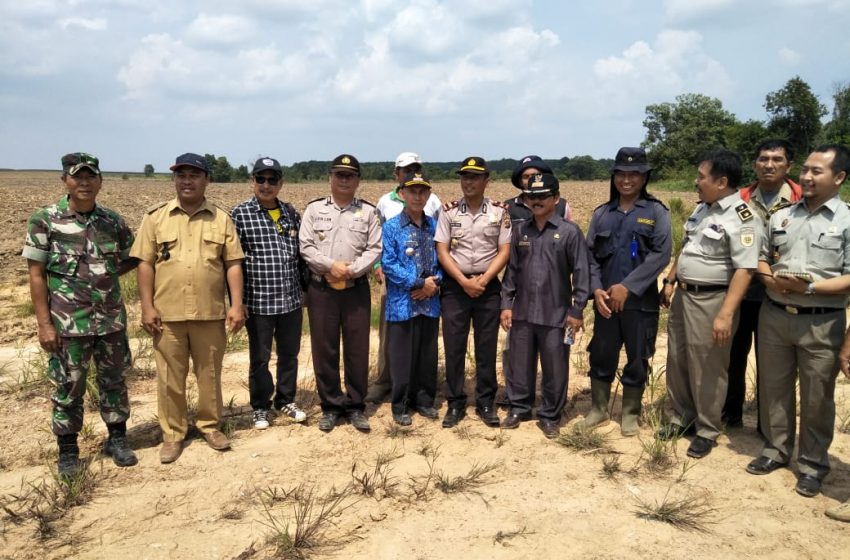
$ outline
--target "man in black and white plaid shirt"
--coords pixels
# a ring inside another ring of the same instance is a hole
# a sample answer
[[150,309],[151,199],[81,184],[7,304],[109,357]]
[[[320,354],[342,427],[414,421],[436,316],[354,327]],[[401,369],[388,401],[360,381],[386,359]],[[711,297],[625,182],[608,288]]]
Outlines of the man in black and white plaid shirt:
[[[266,429],[269,425],[268,412],[271,406],[293,421],[303,422],[307,415],[294,403],[298,365],[297,360],[301,342],[303,292],[300,282],[298,233],[301,221],[300,215],[291,204],[282,202],[277,198],[282,184],[282,171],[279,162],[272,158],[265,157],[257,160],[253,168],[251,180],[254,196],[236,206],[231,212],[245,257],[243,262],[245,282],[244,300],[249,314],[246,324],[249,340],[249,390],[255,429]],[[273,339],[277,351],[276,384],[273,380],[268,367]]]

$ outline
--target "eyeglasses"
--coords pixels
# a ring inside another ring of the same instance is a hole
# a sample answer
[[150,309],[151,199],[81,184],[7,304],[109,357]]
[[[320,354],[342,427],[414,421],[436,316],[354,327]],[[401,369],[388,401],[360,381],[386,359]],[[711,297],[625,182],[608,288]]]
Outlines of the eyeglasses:
[[254,180],[256,183],[261,185],[267,182],[271,186],[277,186],[281,180],[280,178],[274,177],[254,176]]

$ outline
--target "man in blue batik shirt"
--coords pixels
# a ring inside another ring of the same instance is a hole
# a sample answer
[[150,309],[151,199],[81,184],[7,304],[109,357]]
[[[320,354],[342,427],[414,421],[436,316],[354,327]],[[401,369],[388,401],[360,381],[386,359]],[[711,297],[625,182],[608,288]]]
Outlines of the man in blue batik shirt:
[[392,381],[392,409],[394,421],[402,426],[412,424],[410,413],[413,409],[426,418],[436,419],[438,414],[434,406],[436,391],[438,325],[440,313],[439,286],[443,275],[439,269],[434,240],[436,221],[423,213],[431,191],[431,185],[421,173],[410,173],[403,178],[397,192],[405,201],[404,211],[384,224],[382,236],[383,250],[381,265],[386,279],[387,291],[386,319],[389,362]]

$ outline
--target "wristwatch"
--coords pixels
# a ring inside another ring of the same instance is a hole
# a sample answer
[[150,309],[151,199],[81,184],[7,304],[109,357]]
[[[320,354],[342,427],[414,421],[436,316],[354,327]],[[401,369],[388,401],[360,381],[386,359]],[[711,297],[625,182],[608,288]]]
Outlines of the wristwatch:
[[674,283],[675,282],[671,280],[667,277],[666,277],[662,279],[662,285],[666,287],[666,286]]
[[814,282],[810,282],[807,286],[804,292],[804,295],[809,296],[813,295],[817,292],[815,292],[815,287]]

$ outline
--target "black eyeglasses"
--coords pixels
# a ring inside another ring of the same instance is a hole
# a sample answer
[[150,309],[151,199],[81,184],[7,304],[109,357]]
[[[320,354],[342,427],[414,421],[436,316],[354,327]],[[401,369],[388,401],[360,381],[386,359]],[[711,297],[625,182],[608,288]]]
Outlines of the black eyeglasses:
[[257,184],[263,184],[267,182],[271,186],[277,186],[281,180],[280,178],[274,177],[254,176],[254,179]]

